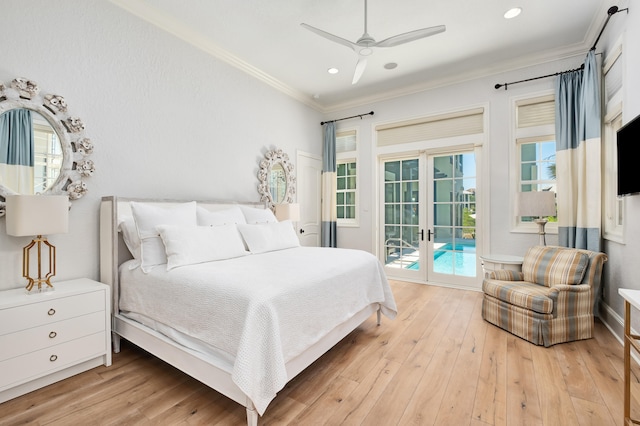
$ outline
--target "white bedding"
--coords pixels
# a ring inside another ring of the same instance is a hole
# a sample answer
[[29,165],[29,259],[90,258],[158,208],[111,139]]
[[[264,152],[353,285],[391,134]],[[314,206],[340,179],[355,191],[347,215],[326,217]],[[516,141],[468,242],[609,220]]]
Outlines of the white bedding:
[[381,264],[372,254],[363,251],[331,248],[298,247],[289,249],[182,267],[167,271],[165,266],[156,266],[147,275],[138,268],[131,270],[124,263],[120,269],[120,310],[141,314],[195,338],[224,352],[234,359],[232,380],[253,402],[259,414],[263,414],[268,404],[288,381],[285,364],[336,327],[371,303],[380,303],[382,313],[393,319],[396,314],[396,305]]

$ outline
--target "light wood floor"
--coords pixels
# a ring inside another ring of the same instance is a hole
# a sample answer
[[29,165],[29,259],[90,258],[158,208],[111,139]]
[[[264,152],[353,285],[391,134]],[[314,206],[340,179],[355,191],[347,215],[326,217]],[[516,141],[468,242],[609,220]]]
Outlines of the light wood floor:
[[[374,316],[286,386],[268,408],[259,424],[302,425],[525,425],[621,425],[623,418],[623,347],[602,324],[596,321],[596,338],[547,348],[535,346],[481,320],[481,293],[393,281],[392,285],[400,313],[394,322],[384,318],[381,327],[376,326]],[[245,422],[244,408],[128,343],[124,343],[122,352],[115,355],[112,367],[100,367],[0,405],[0,424],[92,425],[117,424],[161,425],[166,424],[239,425]],[[637,368],[634,372],[634,395],[640,395]],[[633,399],[633,415],[640,416],[640,401]]]

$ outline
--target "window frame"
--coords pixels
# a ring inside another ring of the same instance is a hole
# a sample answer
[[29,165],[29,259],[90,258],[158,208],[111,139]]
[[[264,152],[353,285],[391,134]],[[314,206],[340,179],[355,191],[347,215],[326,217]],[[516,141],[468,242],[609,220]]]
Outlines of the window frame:
[[[555,132],[555,118],[553,122],[532,122],[531,125],[520,127],[518,113],[520,106],[532,105],[537,103],[550,102],[555,102],[553,91],[546,91],[539,93],[534,93],[512,98],[511,107],[512,114],[511,161],[511,183],[509,188],[511,205],[511,232],[520,233],[538,233],[539,229],[538,225],[532,221],[522,221],[520,216],[517,213],[517,193],[520,192],[522,186],[521,173],[522,168],[521,155],[521,144],[526,143],[556,141]],[[550,234],[558,234],[558,221],[553,222],[551,221],[546,224],[545,233]],[[557,195],[557,187],[554,183],[554,191]]]
[[[622,80],[617,91],[608,100],[605,93],[604,115],[602,137],[603,152],[602,169],[603,182],[602,189],[602,205],[603,239],[624,244],[625,213],[625,197],[617,197],[617,131],[623,124],[623,110],[624,72],[620,76]],[[618,39],[604,61],[602,82],[604,86],[607,74],[616,63],[622,67],[623,53],[622,39]]]
[[[353,189],[355,200],[355,217],[347,219],[337,217],[337,205],[336,208],[336,223],[338,227],[360,227],[359,218],[360,195],[359,192],[360,185],[359,172],[360,167],[358,155],[359,151],[359,127],[353,127],[336,130],[336,139],[340,137],[347,136],[354,133],[355,135],[355,150],[340,152],[336,152],[336,202],[339,189],[338,191],[337,180],[337,166],[341,164],[356,163],[356,185],[354,191]],[[343,193],[347,191],[339,191]]]

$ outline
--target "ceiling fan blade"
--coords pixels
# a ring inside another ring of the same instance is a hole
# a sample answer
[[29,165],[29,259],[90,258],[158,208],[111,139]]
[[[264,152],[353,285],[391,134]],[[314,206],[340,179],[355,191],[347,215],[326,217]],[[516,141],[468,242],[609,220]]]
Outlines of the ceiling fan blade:
[[363,57],[361,57],[358,61],[355,69],[354,76],[352,81],[352,85],[354,85],[358,82],[364,71],[366,67],[367,63],[367,59]]
[[355,51],[355,49],[357,46],[356,44],[350,41],[327,32],[314,27],[304,23],[299,24],[304,28],[321,36],[329,40],[345,46]]
[[443,25],[439,25],[441,26],[436,26],[412,31],[390,37],[375,44],[376,47],[391,47],[410,42],[416,40],[434,35],[445,31],[447,28]]

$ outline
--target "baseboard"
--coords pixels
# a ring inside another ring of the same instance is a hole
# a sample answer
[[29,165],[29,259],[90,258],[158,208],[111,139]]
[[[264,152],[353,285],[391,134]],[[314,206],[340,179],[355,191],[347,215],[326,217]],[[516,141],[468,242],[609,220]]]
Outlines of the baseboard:
[[607,304],[601,303],[599,307],[599,318],[603,324],[607,327],[617,340],[622,344],[624,343],[624,322],[623,318],[619,315]]

